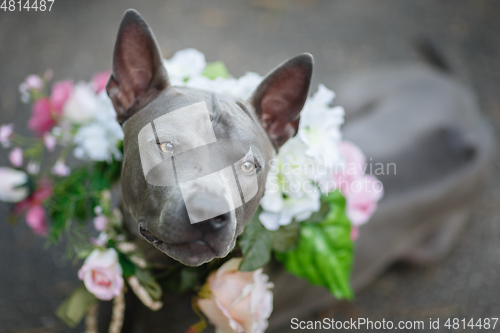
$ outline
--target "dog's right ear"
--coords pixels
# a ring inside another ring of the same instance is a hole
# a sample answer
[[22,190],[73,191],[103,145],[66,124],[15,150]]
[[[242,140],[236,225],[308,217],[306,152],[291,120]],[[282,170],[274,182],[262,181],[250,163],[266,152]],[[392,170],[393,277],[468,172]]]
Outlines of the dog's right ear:
[[250,100],[263,126],[277,150],[289,139],[297,133],[299,125],[300,113],[307,98],[310,84],[313,66],[313,58],[311,54],[304,53],[285,62],[268,74],[256,89]]
[[117,114],[117,120],[121,124],[154,99],[163,90],[169,85],[168,78],[157,42],[150,28],[137,11],[129,8],[124,15],[119,30],[114,50],[112,72],[106,87],[108,95],[112,101]]

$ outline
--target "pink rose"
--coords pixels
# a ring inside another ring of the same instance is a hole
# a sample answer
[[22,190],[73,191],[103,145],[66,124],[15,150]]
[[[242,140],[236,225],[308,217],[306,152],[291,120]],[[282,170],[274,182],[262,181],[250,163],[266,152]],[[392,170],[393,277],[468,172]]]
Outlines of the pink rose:
[[63,107],[67,100],[70,96],[72,92],[73,88],[73,82],[69,80],[65,81],[58,82],[53,85],[51,96],[51,101],[54,108],[57,114],[60,114]]
[[50,130],[56,123],[55,117],[55,113],[51,102],[48,98],[44,97],[39,99],[34,103],[32,111],[32,116],[28,123],[28,127],[34,132],[38,135],[41,136],[46,132]]
[[367,222],[377,207],[377,203],[383,195],[383,188],[381,182],[375,177],[371,175],[365,175],[365,171],[366,159],[362,151],[354,144],[348,141],[344,141],[339,144],[340,151],[344,158],[344,168],[335,174],[333,179],[334,185],[334,189],[339,189],[346,199],[346,213],[352,224],[353,228],[351,234],[352,239],[358,238],[358,226]]
[[118,253],[113,249],[109,249],[105,250],[95,249],[90,254],[85,261],[78,273],[78,277],[83,281],[88,291],[101,300],[110,300],[122,293],[124,282],[122,275],[122,269],[118,261]]
[[335,174],[334,179],[335,185],[335,189],[339,189],[343,192],[348,186],[360,176],[364,174],[365,168],[365,157],[361,150],[357,146],[352,143],[347,141],[344,141],[339,144],[339,149],[344,158],[344,168]]
[[47,231],[47,226],[45,218],[45,212],[42,206],[40,205],[36,205],[29,209],[26,215],[26,221],[27,223],[36,234],[41,235],[46,235]]
[[96,93],[100,93],[101,91],[105,89],[108,80],[111,74],[111,71],[105,71],[95,75],[92,79],[91,84],[93,89]]
[[9,155],[9,159],[12,165],[16,167],[21,167],[23,162],[23,152],[21,148],[14,148]]
[[268,281],[268,276],[259,269],[253,272],[241,272],[237,270],[242,258],[233,258],[227,262],[209,276],[206,285],[210,292],[209,295],[201,295],[201,297],[208,296],[207,298],[202,298],[198,299],[198,306],[208,318],[213,325],[217,327],[217,332],[226,333],[236,332],[259,333],[264,332],[268,325],[268,319],[272,311],[273,294],[270,290],[274,285]]
[[0,127],[0,142],[4,149],[5,148],[9,148],[11,144],[10,139],[12,138],[14,125],[12,124],[6,124],[1,126]]
[[371,175],[363,175],[351,183],[348,189],[343,192],[347,202],[346,209],[346,213],[353,226],[358,226],[367,222],[377,207],[377,202],[383,197],[383,188],[381,182]]

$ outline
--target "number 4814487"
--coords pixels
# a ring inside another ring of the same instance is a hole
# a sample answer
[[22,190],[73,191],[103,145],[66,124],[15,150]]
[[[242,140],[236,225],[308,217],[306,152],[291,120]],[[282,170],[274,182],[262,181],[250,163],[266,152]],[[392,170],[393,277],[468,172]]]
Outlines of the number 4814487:
[[9,11],[50,11],[55,1],[56,0],[3,0],[3,1],[0,7],[0,10]]

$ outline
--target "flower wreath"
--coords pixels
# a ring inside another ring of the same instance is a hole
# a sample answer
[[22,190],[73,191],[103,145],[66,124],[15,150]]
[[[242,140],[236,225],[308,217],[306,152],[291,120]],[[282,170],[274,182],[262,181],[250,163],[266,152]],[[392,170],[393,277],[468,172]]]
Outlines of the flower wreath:
[[[58,316],[71,326],[76,326],[87,313],[87,331],[95,331],[96,300],[114,300],[114,312],[110,331],[119,332],[123,320],[125,282],[144,304],[154,311],[160,308],[163,287],[180,293],[193,288],[197,293],[194,305],[222,332],[264,332],[272,310],[272,286],[262,268],[274,256],[288,272],[306,279],[312,284],[324,286],[337,298],[353,298],[349,280],[353,257],[353,240],[357,237],[358,227],[369,219],[382,195],[382,186],[375,177],[365,174],[365,157],[355,145],[341,140],[340,128],[344,115],[343,107],[329,107],[336,94],[322,85],[307,101],[302,112],[298,134],[283,146],[273,163],[266,184],[266,190],[258,209],[238,240],[236,250],[243,257],[213,261],[198,267],[190,267],[180,264],[158,275],[140,250],[125,237],[120,211],[112,206],[110,189],[120,178],[123,133],[115,118],[113,106],[104,90],[110,71],[98,74],[89,82],[62,81],[55,83],[49,92],[52,71],[47,71],[43,76],[31,75],[20,85],[21,101],[34,104],[28,126],[36,135],[36,139],[14,133],[12,123],[0,126],[0,142],[4,148],[12,148],[8,156],[14,168],[0,167],[0,200],[16,203],[11,219],[18,220],[24,215],[27,223],[35,233],[48,238],[49,243],[54,244],[66,236],[68,242],[65,259],[86,259],[77,276],[84,282],[57,310]],[[251,71],[238,79],[231,77],[222,62],[205,63],[205,55],[192,48],[178,52],[165,63],[172,84],[208,90],[246,100],[263,78]],[[238,289],[234,294],[240,296],[227,305],[227,297],[221,297],[225,287]],[[83,163],[73,169],[67,166],[66,161],[70,152]],[[200,332],[205,326],[205,320],[201,321],[190,328],[190,332]],[[91,219],[94,227],[89,229],[85,223]]]

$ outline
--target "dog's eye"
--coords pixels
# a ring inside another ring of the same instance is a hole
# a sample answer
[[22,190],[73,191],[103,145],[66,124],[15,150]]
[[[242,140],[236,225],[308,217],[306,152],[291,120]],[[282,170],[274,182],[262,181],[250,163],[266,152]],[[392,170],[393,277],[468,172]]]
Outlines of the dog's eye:
[[242,171],[247,172],[245,173],[249,173],[251,172],[255,169],[255,165],[251,162],[247,161],[248,162],[244,162],[241,166]]
[[174,147],[172,143],[170,142],[164,142],[159,145],[159,146],[161,150],[165,153],[173,153],[174,151]]

